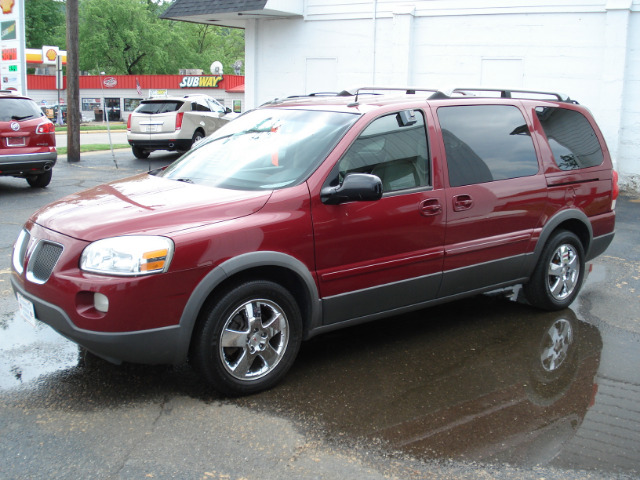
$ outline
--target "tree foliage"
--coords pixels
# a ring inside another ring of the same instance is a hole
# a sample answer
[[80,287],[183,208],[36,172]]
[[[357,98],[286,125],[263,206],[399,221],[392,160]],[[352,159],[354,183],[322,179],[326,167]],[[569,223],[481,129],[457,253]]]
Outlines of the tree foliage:
[[66,43],[65,6],[63,2],[52,0],[27,0],[25,3],[25,26],[26,46],[29,48],[39,48],[45,45],[58,46],[64,50]]
[[[222,61],[226,74],[233,74],[233,64],[238,60],[244,60],[244,30],[163,20],[158,17],[170,4],[165,0],[79,0],[79,64],[81,70],[93,73],[104,72],[111,74],[177,74],[180,69],[193,68],[208,72],[212,61]],[[42,45],[58,45],[64,47],[65,20],[64,13],[64,0],[26,0],[27,16],[27,47],[38,48]]]

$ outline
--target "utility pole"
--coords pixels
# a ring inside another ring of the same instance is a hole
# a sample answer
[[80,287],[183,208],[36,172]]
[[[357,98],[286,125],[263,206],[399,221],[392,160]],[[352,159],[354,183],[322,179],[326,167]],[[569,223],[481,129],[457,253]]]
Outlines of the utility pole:
[[66,0],[66,24],[67,30],[66,34],[67,46],[67,162],[74,162],[80,161],[80,142],[79,77],[79,70],[78,53],[79,49],[78,40],[78,0]]

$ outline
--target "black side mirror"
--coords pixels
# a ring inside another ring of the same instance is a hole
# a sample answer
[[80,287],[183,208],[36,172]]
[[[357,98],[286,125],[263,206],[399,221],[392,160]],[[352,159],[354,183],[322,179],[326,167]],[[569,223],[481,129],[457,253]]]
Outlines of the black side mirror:
[[347,175],[341,185],[337,186],[324,187],[321,191],[321,200],[324,204],[333,205],[354,201],[374,201],[379,200],[382,196],[383,191],[381,179],[374,175],[353,173]]
[[232,113],[232,112],[231,108],[227,107],[225,107],[225,112],[224,112],[225,114]]

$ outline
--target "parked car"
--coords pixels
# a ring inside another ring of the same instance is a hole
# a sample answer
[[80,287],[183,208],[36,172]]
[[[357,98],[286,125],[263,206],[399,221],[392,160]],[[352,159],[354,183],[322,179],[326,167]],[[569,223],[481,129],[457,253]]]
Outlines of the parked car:
[[60,109],[62,118],[61,119],[63,124],[66,124],[67,114],[67,105],[63,105],[59,106],[58,104],[53,104],[51,105],[41,106],[40,108],[51,121],[55,123],[58,121],[58,109]]
[[560,95],[515,91],[474,91],[411,91],[397,95],[367,95],[362,91],[277,101],[249,112],[227,124],[168,167],[98,187],[64,198],[38,211],[27,221],[14,246],[12,284],[25,317],[46,323],[95,354],[116,363],[178,364],[190,360],[215,388],[226,394],[248,394],[276,385],[292,365],[302,340],[335,329],[522,283],[529,303],[547,310],[565,309],[578,295],[585,273],[585,263],[606,250],[614,235],[617,180],[604,139],[588,110]]
[[57,155],[55,135],[55,127],[33,100],[9,90],[1,90],[0,95],[0,176],[12,176],[26,179],[30,186],[38,188],[46,187],[50,183],[52,176],[52,171],[57,159]]
[[147,158],[153,150],[186,151],[190,149],[192,145],[215,131],[233,118],[230,109],[224,107],[213,98],[206,95],[188,95],[183,97],[165,97],[143,100],[140,104],[129,116],[127,124],[127,138],[135,157],[142,159]]

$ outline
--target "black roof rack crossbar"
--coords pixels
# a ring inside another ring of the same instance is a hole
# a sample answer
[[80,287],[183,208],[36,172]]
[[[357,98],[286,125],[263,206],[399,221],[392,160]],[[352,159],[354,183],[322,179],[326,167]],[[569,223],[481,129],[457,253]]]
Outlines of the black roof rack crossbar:
[[390,91],[403,92],[408,95],[411,94],[416,94],[417,91],[430,92],[436,93],[438,90],[434,88],[410,87],[379,86],[365,86],[363,87],[351,88],[340,92],[339,96],[351,96],[355,95],[354,103],[358,103],[358,98],[365,90],[368,93],[375,94],[379,91]]

